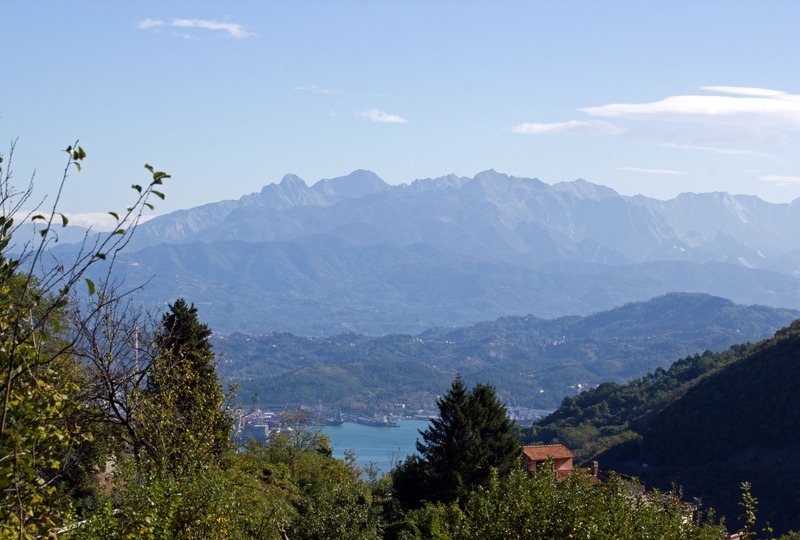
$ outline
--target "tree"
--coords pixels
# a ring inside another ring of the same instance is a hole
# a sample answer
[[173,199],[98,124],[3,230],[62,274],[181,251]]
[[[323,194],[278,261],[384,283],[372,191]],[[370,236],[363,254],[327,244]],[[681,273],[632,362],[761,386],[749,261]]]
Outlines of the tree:
[[[25,210],[33,194],[32,179],[26,189],[18,190],[12,185],[11,161],[16,144],[12,143],[5,169],[0,155],[0,323],[0,537],[43,537],[52,534],[65,519],[63,498],[58,489],[64,467],[76,445],[86,441],[73,415],[80,405],[77,383],[80,367],[72,353],[76,329],[69,327],[65,311],[84,284],[96,307],[104,305],[94,282],[87,277],[88,271],[104,262],[108,273],[116,256],[127,244],[144,210],[153,206],[147,201],[151,195],[163,198],[157,187],[169,176],[146,165],[153,178],[145,187],[133,185],[138,194],[135,203],[122,213],[110,212],[118,224],[109,234],[87,235],[81,247],[69,257],[56,257],[50,248],[57,237],[57,228],[68,224],[68,218],[58,211],[58,203],[69,173],[73,168],[79,170],[87,153],[77,144],[66,149],[67,161],[51,211]],[[23,242],[23,225],[33,224],[33,239]],[[98,310],[90,310],[84,319],[74,322],[78,327],[97,316]]]
[[593,485],[588,474],[577,472],[564,479],[559,479],[549,471],[542,469],[531,475],[522,470],[513,471],[504,479],[493,473],[485,485],[473,491],[463,505],[436,503],[409,512],[387,530],[395,538],[404,540],[438,538],[456,540],[544,540],[568,538],[602,539],[623,538],[630,540],[665,539],[684,540],[718,540],[725,537],[724,527],[716,522],[715,517],[681,501],[680,493],[645,492],[636,482],[614,475],[602,486]]
[[448,503],[464,497],[477,487],[487,482],[493,469],[500,475],[505,476],[518,464],[521,448],[513,432],[513,423],[507,418],[504,405],[498,399],[492,386],[485,384],[478,384],[469,392],[458,375],[444,397],[438,400],[439,418],[433,419],[428,429],[420,432],[423,441],[417,441],[418,458],[413,456],[397,467],[392,473],[395,495],[400,503],[407,507],[418,506],[423,500]]
[[164,314],[162,318],[162,327],[160,335],[156,336],[156,341],[163,357],[170,359],[173,364],[180,362],[188,362],[194,370],[204,377],[210,378],[214,376],[215,370],[213,363],[213,355],[209,339],[212,333],[207,325],[199,322],[197,309],[193,303],[190,307],[183,298],[179,298],[169,308],[169,312]]
[[45,533],[58,524],[61,513],[55,482],[74,433],[63,421],[64,417],[74,410],[75,404],[71,398],[77,390],[70,367],[71,359],[65,355],[53,355],[46,347],[47,341],[53,337],[42,328],[30,333],[22,331],[17,325],[31,323],[34,310],[21,295],[26,292],[26,285],[12,279],[14,289],[10,290],[8,281],[0,305],[0,351],[0,359],[4,368],[4,386],[0,394],[4,401],[0,439],[0,537],[8,536],[21,538]]
[[207,325],[199,322],[196,307],[188,305],[184,299],[178,299],[163,316],[160,331],[155,339],[159,354],[152,366],[145,390],[141,394],[141,402],[136,411],[140,446],[137,450],[140,458],[144,458],[159,471],[167,472],[179,477],[193,469],[217,462],[230,449],[233,421],[228,402],[215,370],[214,356],[208,339],[212,333]]
[[[141,447],[140,434],[135,422],[137,415],[135,410],[158,352],[155,342],[156,323],[154,318],[126,294],[120,294],[118,284],[110,284],[97,297],[108,298],[99,307],[90,302],[77,302],[72,305],[72,321],[85,321],[81,324],[74,323],[78,337],[71,351],[82,363],[83,379],[80,383],[79,400],[82,405],[80,413],[81,424],[93,434],[94,441],[86,450],[100,458],[110,456],[119,457]],[[97,310],[97,315],[87,319],[86,313]]]

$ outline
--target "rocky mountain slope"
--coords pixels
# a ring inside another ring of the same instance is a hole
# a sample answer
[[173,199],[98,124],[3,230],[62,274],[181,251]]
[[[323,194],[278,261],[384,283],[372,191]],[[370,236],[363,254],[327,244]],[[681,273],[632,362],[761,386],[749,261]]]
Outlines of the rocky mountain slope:
[[374,333],[417,332],[432,326],[466,324],[510,314],[530,313],[545,317],[588,313],[674,291],[705,292],[743,303],[790,307],[800,306],[800,220],[800,203],[770,204],[756,198],[723,194],[684,194],[669,201],[621,196],[611,189],[581,180],[550,186],[536,179],[512,177],[489,169],[471,178],[449,176],[390,187],[370,171],[356,171],[345,177],[322,180],[310,186],[292,174],[254,194],[157,217],[141,226],[119,266],[132,284],[153,278],[142,299],[150,304],[164,303],[182,294],[205,306],[210,325],[220,331],[286,330],[308,335],[346,330]]

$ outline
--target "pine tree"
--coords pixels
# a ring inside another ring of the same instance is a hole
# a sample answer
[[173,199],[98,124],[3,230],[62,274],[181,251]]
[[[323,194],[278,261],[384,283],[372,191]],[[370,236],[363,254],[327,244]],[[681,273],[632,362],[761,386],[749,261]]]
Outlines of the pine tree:
[[496,396],[495,390],[492,386],[484,384],[477,384],[472,391],[469,404],[470,416],[473,420],[474,428],[473,434],[474,440],[471,446],[476,452],[471,461],[475,467],[471,472],[469,485],[485,485],[490,476],[491,469],[496,469],[501,477],[506,476],[512,469],[518,465],[518,459],[521,454],[521,445],[513,429],[513,423],[508,419],[505,407]]
[[[162,317],[161,330],[156,339],[160,354],[164,361],[163,369],[170,370],[182,368],[190,370],[197,376],[192,378],[196,384],[203,384],[203,381],[216,381],[214,357],[209,340],[212,332],[206,324],[199,322],[198,311],[193,303],[190,307],[183,298],[179,298]],[[149,379],[150,390],[157,390],[156,385],[161,381],[157,373]],[[186,405],[190,406],[193,398],[193,388],[188,388],[189,392],[184,397],[187,401]]]
[[226,406],[226,397],[215,371],[214,355],[208,339],[212,333],[207,325],[199,322],[196,307],[179,298],[162,318],[161,331],[156,339],[160,354],[153,365],[139,411],[139,426],[143,456],[158,469],[179,476],[191,469],[214,463],[229,450],[231,442],[232,419]]
[[487,482],[493,468],[502,476],[507,475],[517,463],[521,450],[513,432],[513,424],[507,419],[504,405],[497,399],[494,388],[490,385],[478,384],[469,392],[458,375],[446,394],[438,400],[439,418],[433,419],[428,429],[420,432],[423,440],[417,442],[418,457],[411,457],[392,471],[395,496],[402,505],[408,507],[419,506],[423,500],[448,503],[464,497],[477,487]]
[[208,340],[212,333],[209,327],[198,320],[198,311],[193,303],[190,307],[182,297],[170,306],[170,311],[162,316],[162,333],[158,340],[164,352],[176,357],[180,353],[198,359],[212,354],[210,344]]

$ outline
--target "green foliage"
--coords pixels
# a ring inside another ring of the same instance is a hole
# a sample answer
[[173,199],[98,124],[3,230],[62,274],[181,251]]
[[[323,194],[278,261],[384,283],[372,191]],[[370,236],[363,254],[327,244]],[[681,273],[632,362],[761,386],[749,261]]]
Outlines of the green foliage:
[[[28,538],[50,536],[66,518],[67,496],[74,487],[74,472],[82,467],[76,450],[91,441],[91,433],[81,433],[81,404],[77,382],[83,381],[80,366],[72,353],[72,329],[66,323],[66,310],[75,299],[80,284],[86,283],[90,296],[98,292],[94,282],[85,277],[91,266],[110,255],[111,261],[129,240],[128,224],[135,227],[154,186],[169,176],[159,172],[139,195],[135,203],[118,221],[123,232],[97,236],[92,242],[87,240],[72,261],[55,258],[49,248],[58,237],[55,229],[68,226],[68,218],[56,209],[69,172],[73,167],[79,171],[87,153],[77,144],[66,149],[67,163],[51,211],[42,213],[23,211],[33,193],[31,185],[19,191],[12,185],[11,162],[15,146],[12,142],[6,167],[0,167],[0,346],[0,537]],[[32,243],[22,243],[15,236],[26,221],[31,221],[35,234]],[[79,326],[88,321],[83,319],[74,323]]]
[[735,494],[743,481],[752,484],[752,496],[759,500],[759,517],[780,532],[800,527],[800,517],[795,510],[799,505],[800,467],[797,458],[800,448],[800,431],[795,413],[800,407],[800,396],[796,390],[800,382],[797,360],[800,355],[800,320],[791,325],[779,331],[770,339],[760,342],[746,354],[700,381],[681,398],[660,410],[644,432],[639,458],[653,466],[649,472],[648,482],[664,482],[666,477],[683,476],[685,487],[713,505],[733,523],[740,513]]
[[178,299],[163,316],[160,334],[156,337],[159,353],[150,371],[147,388],[141,393],[135,419],[137,425],[139,446],[136,450],[139,458],[145,460],[158,471],[168,472],[178,478],[192,469],[216,463],[227,455],[231,444],[232,414],[215,371],[214,357],[208,339],[211,333],[207,325],[200,323],[194,305],[188,306],[183,299]]
[[531,476],[520,470],[514,470],[506,478],[493,473],[485,486],[479,488],[469,496],[463,511],[455,505],[431,504],[406,514],[403,520],[390,528],[393,537],[406,540],[427,538],[485,540],[548,540],[556,538],[613,539],[722,539],[725,534],[725,530],[680,501],[679,495],[655,493],[645,494],[636,483],[613,476],[605,486],[591,485],[588,475],[577,473],[558,481],[551,472],[544,470]]
[[62,420],[74,403],[70,402],[70,396],[75,393],[76,387],[72,381],[60,377],[50,364],[49,359],[38,356],[34,347],[29,344],[5,340],[0,345],[3,351],[14,350],[13,355],[4,355],[3,361],[11,364],[12,359],[21,372],[14,377],[13,383],[5,394],[4,429],[0,438],[0,536],[44,535],[60,522],[62,503],[53,480],[57,475],[68,450],[72,433]]
[[800,398],[796,390],[800,382],[797,360],[800,349],[800,320],[755,345],[739,345],[721,353],[708,352],[679,360],[667,370],[660,370],[624,385],[606,384],[564,401],[560,409],[524,432],[527,441],[565,443],[583,460],[596,459],[606,468],[637,476],[651,486],[666,487],[678,480],[692,496],[701,498],[733,524],[741,514],[737,493],[742,482],[749,482],[753,488],[747,495],[759,499],[761,520],[780,532],[800,526],[796,508],[799,503],[800,467],[796,458],[800,449],[800,436],[795,413],[800,407]]
[[[800,445],[800,431],[797,427],[795,411],[800,407],[800,398],[796,390],[800,381],[800,374],[797,369],[797,359],[800,352],[800,319],[788,327],[779,331],[770,339],[762,341],[728,364],[701,380],[680,399],[671,403],[660,412],[649,425],[643,450],[648,459],[661,463],[687,463],[685,452],[678,452],[682,448],[691,448],[696,452],[724,459],[748,446],[759,446],[765,450],[779,448],[786,445]],[[709,432],[713,429],[715,436],[695,438],[695,432]],[[685,429],[692,424],[693,430]]]
[[380,538],[380,515],[373,502],[369,486],[359,479],[360,470],[356,469],[353,461],[344,461],[332,458],[328,438],[314,428],[298,427],[293,431],[282,434],[266,445],[265,450],[271,464],[287,466],[292,482],[298,490],[298,495],[293,502],[298,516],[287,529],[287,537],[321,540],[332,538],[367,540]]
[[[252,502],[251,498],[242,498],[245,485],[235,483],[239,478],[216,469],[207,469],[201,474],[195,474],[177,479],[164,476],[144,476],[127,473],[126,483],[108,499],[99,504],[91,516],[71,533],[70,538],[101,539],[170,539],[174,538],[199,539],[225,539],[238,537],[242,525],[241,521],[249,510],[242,505]],[[249,488],[259,488],[251,483]],[[256,506],[250,508],[264,510]]]
[[[20,275],[18,271],[19,260],[11,258],[4,252],[0,256],[0,336],[0,399],[2,403],[2,416],[0,420],[0,537],[42,535],[53,529],[61,518],[61,502],[54,482],[69,447],[72,430],[62,421],[68,411],[77,405],[70,399],[78,390],[73,379],[58,372],[58,364],[66,364],[70,359],[59,351],[58,336],[53,329],[60,326],[63,315],[55,299],[41,290],[39,282],[31,276]],[[0,244],[5,249],[11,240],[13,219],[4,217],[0,229]]]
[[752,345],[736,345],[721,354],[708,351],[679,360],[666,369],[658,368],[652,373],[624,384],[605,383],[575,396],[564,398],[560,408],[547,417],[536,422],[530,427],[522,430],[521,435],[524,444],[539,444],[562,443],[571,449],[580,460],[589,460],[612,448],[636,448],[641,442],[643,433],[656,412],[681,397],[704,377],[741,357],[752,349]]
[[176,538],[199,539],[227,539],[246,538],[280,540],[287,538],[325,539],[329,538],[380,539],[380,518],[372,503],[369,487],[359,480],[357,472],[349,463],[331,457],[325,450],[328,443],[325,437],[312,430],[297,429],[264,443],[252,441],[241,451],[230,455],[225,467],[209,467],[189,471],[180,477],[142,474],[138,467],[123,467],[119,476],[121,486],[105,501],[101,500],[85,522],[70,533],[69,537],[79,539],[167,539]]
[[332,538],[340,539],[365,540],[382,538],[374,510],[371,507],[363,486],[355,481],[330,485],[314,497],[305,497],[299,506],[300,516],[291,529],[293,537],[320,540],[326,540]]
[[462,509],[457,504],[429,503],[422,507],[408,512],[399,520],[389,525],[386,530],[386,538],[394,540],[413,540],[417,539],[444,540],[454,540],[466,533],[466,523],[468,518]]
[[424,500],[449,503],[463,497],[478,486],[486,482],[492,469],[506,475],[517,463],[521,450],[513,431],[513,425],[506,417],[504,405],[497,399],[493,387],[480,383],[468,392],[461,378],[457,377],[444,397],[438,400],[439,417],[431,420],[430,427],[421,433],[422,441],[416,442],[420,458],[410,457],[392,472],[396,498],[405,507],[417,506]]
[[742,512],[740,519],[742,526],[739,532],[743,538],[747,538],[755,536],[754,528],[756,521],[756,517],[758,501],[751,493],[751,486],[749,482],[743,482],[740,487],[741,489],[741,501],[739,502]]
[[166,358],[171,358],[173,363],[188,362],[194,370],[204,377],[212,376],[215,368],[209,360],[213,356],[209,339],[212,332],[207,325],[199,322],[197,309],[193,303],[190,307],[183,298],[179,298],[175,303],[169,306],[169,311],[162,316],[161,333],[156,337],[156,341],[160,348],[162,356]]

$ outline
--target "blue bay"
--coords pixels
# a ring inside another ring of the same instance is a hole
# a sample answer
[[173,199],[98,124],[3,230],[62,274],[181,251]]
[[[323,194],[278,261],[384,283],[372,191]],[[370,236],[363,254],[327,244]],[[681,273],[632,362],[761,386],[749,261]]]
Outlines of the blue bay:
[[371,463],[374,464],[384,472],[388,472],[399,462],[407,456],[416,452],[415,444],[419,436],[419,430],[425,430],[428,426],[428,421],[416,420],[401,420],[398,427],[393,428],[385,427],[372,427],[350,422],[337,426],[325,426],[322,430],[324,434],[330,437],[335,457],[343,458],[346,450],[353,450],[356,454],[358,466],[365,467]]

